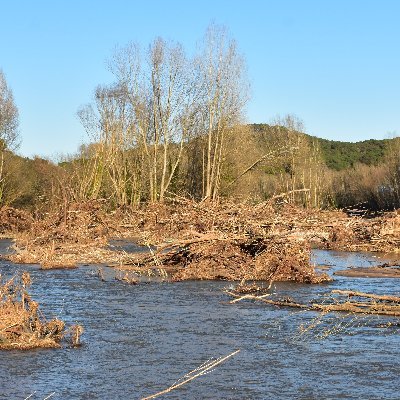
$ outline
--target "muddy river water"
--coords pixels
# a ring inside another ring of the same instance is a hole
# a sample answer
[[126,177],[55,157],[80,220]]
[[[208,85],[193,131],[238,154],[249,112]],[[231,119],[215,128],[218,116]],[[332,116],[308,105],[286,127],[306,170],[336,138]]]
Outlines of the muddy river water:
[[[32,393],[31,399],[43,399],[51,394],[53,399],[139,399],[166,388],[183,375],[213,357],[225,355],[239,348],[239,353],[211,372],[162,397],[170,399],[400,399],[399,379],[400,367],[400,326],[387,327],[387,317],[343,316],[327,316],[313,328],[302,331],[299,326],[309,327],[318,315],[314,313],[281,309],[251,302],[229,303],[223,289],[231,285],[226,282],[209,282],[155,283],[131,285],[113,280],[113,271],[105,271],[106,282],[101,281],[96,274],[96,267],[85,266],[75,270],[40,270],[32,265],[29,269],[33,279],[32,294],[48,317],[58,316],[69,324],[78,322],[85,327],[82,347],[52,350],[8,351],[0,353],[0,399],[24,399]],[[321,285],[275,284],[275,291],[301,301],[316,298],[337,288],[385,294],[400,294],[400,279],[385,279],[349,278],[337,276],[333,283]],[[376,258],[366,254],[314,251],[313,258],[316,263],[330,266],[329,273],[351,266],[369,265],[377,262]],[[3,276],[12,275],[16,270],[28,268],[1,261],[0,269]]]

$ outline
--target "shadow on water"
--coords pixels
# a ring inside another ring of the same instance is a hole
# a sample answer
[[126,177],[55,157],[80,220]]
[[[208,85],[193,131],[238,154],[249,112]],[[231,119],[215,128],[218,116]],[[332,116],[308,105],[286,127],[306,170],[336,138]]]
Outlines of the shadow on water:
[[135,254],[140,253],[147,253],[150,251],[156,251],[157,247],[149,245],[149,246],[139,244],[137,239],[134,238],[130,239],[117,238],[113,238],[109,240],[108,247],[112,250],[123,251],[127,253]]
[[0,257],[3,256],[11,254],[14,252],[13,245],[14,245],[14,241],[15,240],[6,238],[4,239],[0,239]]
[[[39,350],[24,352],[1,352],[0,377],[0,399],[22,399],[36,391],[32,399],[41,399],[55,391],[54,399],[137,399],[164,389],[185,373],[200,365],[210,357],[225,355],[237,349],[242,351],[210,373],[161,398],[172,399],[399,399],[397,383],[400,367],[400,334],[397,328],[391,330],[378,328],[387,321],[384,317],[349,319],[347,328],[323,337],[323,333],[339,321],[324,320],[317,328],[304,333],[298,328],[313,323],[318,316],[313,313],[276,308],[250,302],[243,302],[230,305],[223,289],[230,286],[230,282],[190,282],[129,285],[113,280],[101,281],[96,274],[96,267],[83,267],[76,270],[54,270],[42,271],[35,267],[31,267],[33,298],[41,303],[45,316],[59,316],[69,324],[78,322],[84,326],[83,346],[77,349]],[[336,277],[334,283],[314,286],[283,283],[274,285],[276,292],[301,300],[316,298],[335,288],[352,289],[378,293],[398,293],[398,279],[371,279]],[[315,251],[314,258],[315,262],[333,265],[332,269],[373,261],[369,255]],[[0,261],[2,275],[10,275],[27,267]]]

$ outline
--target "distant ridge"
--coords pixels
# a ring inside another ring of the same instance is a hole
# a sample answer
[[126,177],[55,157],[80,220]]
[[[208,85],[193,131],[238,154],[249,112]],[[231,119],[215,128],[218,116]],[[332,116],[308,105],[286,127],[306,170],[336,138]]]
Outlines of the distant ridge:
[[[352,168],[355,164],[360,163],[367,165],[378,165],[383,162],[387,151],[394,139],[385,139],[379,140],[373,139],[357,142],[351,142],[328,140],[305,134],[311,141],[317,141],[320,147],[323,158],[328,168],[339,171],[345,169]],[[269,131],[273,134],[272,126],[265,124],[249,124],[256,132],[264,132]]]

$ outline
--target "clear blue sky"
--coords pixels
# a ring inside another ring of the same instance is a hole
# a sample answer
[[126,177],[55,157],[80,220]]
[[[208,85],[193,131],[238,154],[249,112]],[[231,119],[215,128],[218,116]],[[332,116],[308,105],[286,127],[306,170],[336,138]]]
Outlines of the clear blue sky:
[[36,155],[55,157],[59,153],[74,153],[80,144],[88,139],[76,116],[78,107],[91,101],[94,88],[99,84],[110,82],[111,77],[104,64],[115,46],[134,41],[146,46],[157,36],[180,41],[190,53],[210,22],[225,25],[236,40],[247,62],[252,94],[247,111],[247,122],[268,122],[278,114],[294,113],[305,122],[306,132],[329,139],[353,141],[385,138],[391,131],[400,134],[400,0],[250,0],[244,1],[206,0],[196,1],[160,0],[146,1],[25,0],[5,1],[0,6],[0,65],[12,90],[20,112],[21,154],[29,156]]

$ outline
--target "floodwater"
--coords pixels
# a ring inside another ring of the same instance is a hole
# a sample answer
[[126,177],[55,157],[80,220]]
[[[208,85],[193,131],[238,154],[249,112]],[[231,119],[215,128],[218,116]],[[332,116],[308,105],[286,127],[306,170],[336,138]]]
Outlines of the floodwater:
[[[250,302],[228,304],[223,289],[232,285],[227,282],[209,282],[155,283],[132,285],[113,280],[113,270],[105,270],[106,282],[101,281],[96,274],[97,267],[83,267],[73,270],[40,270],[36,267],[19,266],[0,261],[0,270],[3,276],[11,275],[17,270],[28,269],[33,279],[32,294],[48,317],[58,316],[69,324],[78,323],[85,327],[82,347],[51,350],[7,351],[0,353],[0,399],[23,399],[32,394],[32,400],[52,395],[51,399],[139,399],[167,388],[183,375],[210,359],[228,354],[237,349],[241,351],[206,375],[200,377],[162,397],[169,399],[399,399],[398,376],[400,369],[400,326],[383,327],[389,320],[385,317],[346,316],[341,315],[327,316],[320,321],[315,313],[273,307]],[[275,285],[275,291],[301,301],[316,298],[336,288],[379,293],[399,294],[400,282],[396,279],[345,278],[337,276],[334,283],[315,286],[283,283]],[[332,270],[378,262],[371,255],[365,254],[315,251],[313,257],[317,264],[330,265]],[[300,326],[306,327],[314,326],[302,333]]]

